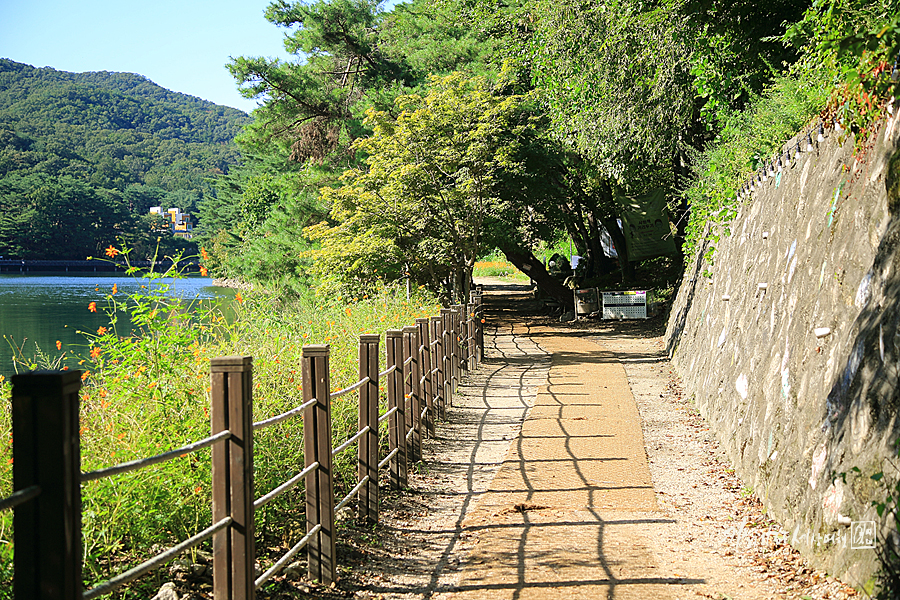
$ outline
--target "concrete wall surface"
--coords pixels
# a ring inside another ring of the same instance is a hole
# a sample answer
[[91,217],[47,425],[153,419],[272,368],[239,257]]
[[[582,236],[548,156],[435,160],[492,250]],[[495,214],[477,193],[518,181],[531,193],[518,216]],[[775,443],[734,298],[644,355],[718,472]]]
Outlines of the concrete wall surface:
[[766,506],[769,514],[788,530],[791,543],[820,567],[854,586],[871,588],[878,563],[876,550],[868,548],[873,532],[882,543],[891,530],[871,505],[888,497],[885,486],[870,477],[884,470],[886,478],[896,482],[900,395],[900,177],[900,114],[884,121],[874,144],[854,157],[852,141],[827,128],[826,139],[775,178],[770,178],[741,206],[728,235],[707,238],[705,246],[716,245],[712,263],[698,258],[687,270],[671,312],[667,333],[669,352],[697,406],[732,459],[739,474]]

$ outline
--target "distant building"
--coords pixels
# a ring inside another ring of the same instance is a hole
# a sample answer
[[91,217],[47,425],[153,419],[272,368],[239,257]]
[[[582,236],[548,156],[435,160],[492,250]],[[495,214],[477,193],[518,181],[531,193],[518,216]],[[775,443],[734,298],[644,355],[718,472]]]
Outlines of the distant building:
[[174,236],[186,239],[191,239],[193,235],[193,218],[191,214],[181,212],[180,208],[171,208],[164,212],[161,206],[150,207],[150,214],[164,217],[168,225],[168,229]]

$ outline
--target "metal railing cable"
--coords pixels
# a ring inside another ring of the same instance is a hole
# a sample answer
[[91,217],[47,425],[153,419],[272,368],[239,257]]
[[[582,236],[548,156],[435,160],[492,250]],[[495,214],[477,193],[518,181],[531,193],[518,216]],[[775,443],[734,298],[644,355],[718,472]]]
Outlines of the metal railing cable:
[[259,588],[267,581],[281,570],[290,560],[293,556],[307,545],[311,538],[321,530],[322,524],[316,524],[311,530],[280,559],[269,569],[254,581],[255,588]]
[[379,424],[385,420],[391,415],[398,410],[398,406],[395,406],[391,408],[378,418],[378,422]]
[[231,524],[234,519],[227,517],[193,536],[137,566],[89,590],[83,591],[83,600],[91,600],[100,596],[108,594],[172,559],[183,551],[200,543]]
[[421,411],[420,418],[420,419],[424,418],[427,413],[429,409],[428,406],[424,406],[426,407]]
[[388,454],[383,460],[378,463],[378,468],[380,469],[387,465],[390,460],[399,452],[399,447],[397,447]]
[[403,362],[403,366],[405,366],[409,364],[413,361],[415,357],[414,356],[410,356]]
[[365,384],[371,381],[371,378],[367,376],[361,380],[355,383],[348,387],[337,391],[330,394],[330,399],[335,399],[362,387]]
[[155,456],[131,461],[114,466],[88,472],[82,472],[79,479],[82,483],[91,481],[136,470],[149,466],[184,456],[210,446],[217,442],[231,437],[231,432],[226,430],[201,440],[177,449],[165,452]]
[[347,448],[359,439],[363,435],[371,430],[370,426],[366,425],[363,429],[358,431],[355,435],[347,440],[342,444],[336,448],[332,449],[332,456],[336,455]]
[[276,424],[300,413],[307,408],[317,403],[317,399],[313,398],[297,407],[279,415],[257,422],[253,423],[253,429],[255,430],[264,428]]
[[41,487],[37,485],[33,485],[17,491],[7,497],[0,500],[0,512],[5,510],[12,509],[38,496],[41,492]]
[[268,493],[256,500],[253,505],[255,510],[262,507],[279,496],[283,493],[294,487],[310,472],[321,465],[316,461],[305,467],[302,471]]

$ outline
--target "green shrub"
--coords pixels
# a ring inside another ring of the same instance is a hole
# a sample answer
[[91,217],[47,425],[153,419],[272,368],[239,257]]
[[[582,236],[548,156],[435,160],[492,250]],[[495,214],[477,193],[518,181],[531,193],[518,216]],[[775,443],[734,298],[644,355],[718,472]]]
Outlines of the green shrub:
[[801,75],[780,77],[760,96],[752,98],[746,110],[733,112],[726,118],[721,133],[706,151],[694,157],[695,180],[685,193],[690,204],[690,216],[683,250],[686,257],[694,257],[705,236],[709,235],[714,244],[721,232],[728,234],[728,224],[736,216],[739,206],[737,192],[774,155],[782,153],[788,141],[811,123],[827,102],[831,87],[828,72],[808,72]]

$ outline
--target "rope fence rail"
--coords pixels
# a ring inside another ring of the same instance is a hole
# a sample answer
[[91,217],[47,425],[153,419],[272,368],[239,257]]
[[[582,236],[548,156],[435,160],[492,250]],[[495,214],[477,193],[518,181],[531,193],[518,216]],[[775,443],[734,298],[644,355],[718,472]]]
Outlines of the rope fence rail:
[[253,423],[253,429],[262,429],[276,424],[302,413],[302,412],[319,401],[314,398],[297,407],[281,414],[262,421]]
[[[479,351],[472,327],[479,330],[480,296],[473,295],[473,304],[443,309],[440,316],[416,320],[416,325],[386,332],[385,368],[379,371],[381,335],[361,334],[359,345],[359,379],[344,389],[330,391],[329,346],[304,345],[302,363],[302,403],[284,413],[253,423],[253,358],[248,356],[217,357],[210,361],[211,436],[157,455],[86,472],[81,472],[79,413],[80,371],[31,373],[13,376],[13,460],[30,468],[15,468],[12,494],[0,500],[0,510],[14,510],[15,597],[39,600],[91,600],[111,593],[177,557],[180,553],[213,538],[213,596],[215,600],[253,600],[256,590],[270,580],[303,548],[308,552],[308,577],[328,585],[336,580],[335,514],[355,501],[357,519],[377,524],[379,507],[379,470],[388,467],[392,489],[407,488],[408,461],[421,460],[421,438],[434,434],[434,420],[450,403],[462,370],[468,370]],[[211,447],[212,525],[132,568],[86,590],[82,590],[81,514],[70,509],[81,506],[81,484],[131,472],[188,455]],[[254,534],[255,512],[302,483],[306,498],[306,534],[265,572],[257,578]],[[303,469],[254,501],[253,434],[298,415],[303,418]],[[357,391],[359,428],[341,444],[332,448],[331,401]],[[334,499],[333,458],[356,445],[357,478],[354,487],[340,500]],[[50,555],[64,558],[60,569],[42,568]],[[388,452],[379,458],[382,441],[379,430],[386,421]],[[379,414],[381,399],[387,403],[383,414]]]
[[29,487],[15,492],[9,496],[0,500],[0,512],[14,508],[39,496],[41,492],[41,488],[35,484]]
[[188,445],[147,458],[137,459],[114,466],[88,472],[81,473],[80,478],[82,483],[126,473],[185,456],[211,446],[217,442],[228,439],[232,434],[228,431],[224,431]]
[[113,592],[124,585],[133,581],[141,576],[170,561],[186,550],[199,544],[231,524],[232,519],[227,517],[177,545],[157,555],[143,563],[84,592],[82,596],[84,600],[90,600]]

